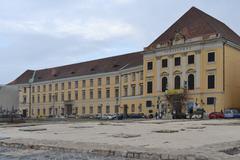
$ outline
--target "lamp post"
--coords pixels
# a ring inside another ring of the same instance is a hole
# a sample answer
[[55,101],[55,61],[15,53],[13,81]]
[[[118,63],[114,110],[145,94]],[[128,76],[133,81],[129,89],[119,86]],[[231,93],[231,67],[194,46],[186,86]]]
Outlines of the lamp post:
[[158,96],[157,103],[157,107],[159,112],[158,116],[159,114],[159,118],[162,118],[162,113],[161,115],[162,111],[161,104],[160,96]]

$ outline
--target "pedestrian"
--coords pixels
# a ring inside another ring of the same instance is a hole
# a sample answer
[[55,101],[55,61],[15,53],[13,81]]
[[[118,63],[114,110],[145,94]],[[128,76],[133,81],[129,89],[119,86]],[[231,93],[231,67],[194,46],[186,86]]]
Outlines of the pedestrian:
[[157,120],[158,118],[158,113],[156,111],[155,116]]

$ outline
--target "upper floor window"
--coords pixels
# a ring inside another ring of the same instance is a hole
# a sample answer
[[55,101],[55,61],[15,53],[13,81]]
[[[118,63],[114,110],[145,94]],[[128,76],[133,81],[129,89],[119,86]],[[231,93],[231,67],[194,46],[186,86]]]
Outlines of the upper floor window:
[[69,91],[68,94],[68,99],[70,102],[71,98],[71,91]]
[[151,62],[147,62],[147,70],[152,70],[153,68],[153,63]]
[[131,86],[132,90],[132,96],[135,96],[136,94],[136,86],[134,85]]
[[143,84],[140,84],[140,95],[143,95]]
[[82,99],[85,100],[86,98],[86,91],[84,90],[82,90]]
[[71,89],[71,82],[68,82],[68,89]]
[[101,78],[98,78],[98,86],[101,86],[102,84]]
[[119,76],[116,76],[115,79],[115,84],[119,84]]
[[128,75],[126,75],[128,74],[124,75],[124,82],[127,83],[128,81]]
[[140,80],[143,80],[143,71],[141,71],[140,74]]
[[181,81],[181,80],[180,76],[176,76],[175,79],[175,89],[180,89]]
[[110,98],[110,89],[108,87],[106,90],[106,98]]
[[90,99],[93,99],[93,89],[90,89]]
[[128,87],[126,85],[124,88],[124,96],[128,96]]
[[[37,89],[38,92],[40,92],[40,86],[38,86]],[[25,93],[26,93],[26,92],[25,91]]]
[[132,81],[135,81],[136,79],[136,73],[134,71],[132,74]]
[[215,87],[215,75],[208,75],[208,89],[214,89]]
[[33,85],[32,90],[33,94],[35,91],[35,87]]
[[43,92],[46,92],[46,85],[43,85]]
[[61,83],[61,90],[64,90],[64,83]]
[[78,91],[75,91],[75,100],[78,100]]
[[164,68],[168,67],[168,59],[163,59],[162,62],[162,68]]
[[115,88],[115,97],[119,97],[119,89],[117,88]]
[[26,93],[26,89],[27,90],[25,86],[24,88],[24,93]]
[[208,55],[208,62],[215,62],[215,52],[209,52]]
[[101,99],[102,98],[102,94],[101,89],[98,89],[98,99]]
[[90,87],[93,87],[94,80],[92,79],[90,79]]
[[147,92],[148,94],[152,93],[152,89],[153,85],[152,87],[152,81],[148,81],[150,82],[147,82]]
[[162,80],[162,92],[165,92],[167,89],[168,81],[167,77],[163,77]]
[[82,87],[85,88],[86,86],[86,80],[82,80]]
[[176,57],[175,60],[175,66],[180,66],[181,64],[181,58],[180,57]]
[[55,91],[59,90],[58,89],[58,84],[56,82],[55,87]]
[[188,58],[188,64],[194,64],[194,55],[189,55]]
[[110,85],[110,77],[106,77],[106,85]]
[[78,88],[78,81],[75,81],[75,88]]
[[194,90],[194,76],[195,75],[192,74],[188,75],[188,90]]
[[52,84],[49,84],[49,91],[52,91]]

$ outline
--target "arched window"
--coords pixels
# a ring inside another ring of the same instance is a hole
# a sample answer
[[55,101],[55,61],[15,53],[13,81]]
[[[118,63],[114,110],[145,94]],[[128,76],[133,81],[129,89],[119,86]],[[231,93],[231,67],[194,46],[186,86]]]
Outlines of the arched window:
[[194,76],[195,75],[191,74],[189,75],[188,76],[188,89],[190,90],[194,90]]
[[165,92],[167,89],[167,85],[168,81],[167,83],[167,77],[163,77],[162,80],[162,92]]
[[175,89],[180,89],[181,81],[180,76],[175,76]]

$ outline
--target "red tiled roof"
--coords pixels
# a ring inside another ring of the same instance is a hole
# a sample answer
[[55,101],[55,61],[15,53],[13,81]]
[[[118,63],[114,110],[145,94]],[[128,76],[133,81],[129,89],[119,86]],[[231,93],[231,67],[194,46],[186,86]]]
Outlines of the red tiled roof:
[[[57,67],[44,69],[35,71],[34,80],[34,82],[39,82],[43,81],[59,79],[63,78],[79,76],[97,74],[118,71],[122,68],[127,69],[133,67],[140,66],[138,65],[143,65],[143,53],[141,52],[133,52],[135,53],[130,53],[128,54],[111,57],[96,60],[85,62],[74,64]],[[28,83],[29,79],[33,77],[34,71],[30,70],[27,70],[15,80],[9,84],[19,84]]]
[[176,32],[181,31],[181,35],[182,33],[186,39],[194,38],[196,37],[210,35],[215,34],[220,34],[220,36],[239,45],[240,45],[240,38],[238,34],[237,34],[233,31],[226,25],[220,21],[200,10],[194,7],[193,7],[188,11],[180,18],[169,28],[161,35],[147,47],[144,49],[149,50],[156,48],[157,43],[158,44],[162,44],[167,43],[172,40],[173,40],[176,33]]

